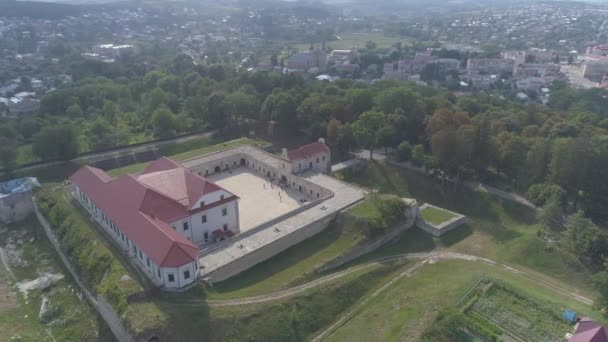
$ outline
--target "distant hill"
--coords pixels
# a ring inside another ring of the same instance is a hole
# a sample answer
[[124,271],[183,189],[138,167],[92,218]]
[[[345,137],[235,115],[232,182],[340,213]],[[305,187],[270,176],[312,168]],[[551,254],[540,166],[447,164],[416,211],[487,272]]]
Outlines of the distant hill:
[[25,17],[51,19],[55,19],[67,16],[75,15],[79,14],[82,10],[80,6],[65,4],[45,2],[29,1],[1,0],[0,3],[0,17]]

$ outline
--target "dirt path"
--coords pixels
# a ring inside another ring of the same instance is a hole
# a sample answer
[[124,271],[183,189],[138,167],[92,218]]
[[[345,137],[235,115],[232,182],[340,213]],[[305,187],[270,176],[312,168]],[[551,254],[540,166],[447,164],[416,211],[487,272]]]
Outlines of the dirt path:
[[[457,182],[466,186],[475,191],[488,193],[498,197],[524,205],[533,209],[536,209],[533,203],[522,196],[515,193],[504,191],[494,187],[475,181],[457,181]],[[410,162],[397,162],[387,157],[384,153],[383,149],[374,150],[374,160],[385,160],[392,165],[411,170],[428,176],[426,169],[412,165]],[[356,157],[369,160],[369,150],[361,150],[361,151],[353,153]]]
[[[249,297],[220,300],[222,299],[205,301],[204,299],[181,302],[168,302],[168,304],[180,306],[181,305],[191,306],[205,304],[215,307],[236,306],[241,305],[256,304],[285,298],[297,295],[309,290],[341,278],[354,272],[366,269],[385,262],[396,261],[408,259],[421,259],[417,264],[401,273],[392,279],[371,295],[365,302],[370,300],[382,292],[399,279],[405,276],[410,276],[421,267],[428,263],[434,263],[449,260],[462,260],[476,262],[481,262],[504,268],[510,272],[515,273],[534,281],[561,294],[572,298],[580,302],[591,306],[594,302],[588,298],[568,290],[554,283],[528,272],[505,265],[501,264],[489,259],[461,253],[447,252],[429,252],[427,253],[410,253],[402,254],[376,259],[361,265],[354,266],[339,272],[331,274],[298,286],[262,295]],[[342,317],[346,317],[348,313]]]

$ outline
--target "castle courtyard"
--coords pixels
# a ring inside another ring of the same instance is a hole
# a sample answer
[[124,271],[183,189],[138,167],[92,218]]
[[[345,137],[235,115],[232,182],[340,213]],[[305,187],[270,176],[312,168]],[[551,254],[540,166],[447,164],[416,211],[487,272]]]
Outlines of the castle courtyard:
[[271,182],[269,178],[263,177],[262,175],[247,168],[241,168],[233,169],[229,172],[223,172],[209,176],[206,178],[233,193],[239,197],[239,216],[241,232],[245,232],[261,224],[291,211],[307,203],[311,200],[309,197],[293,188],[280,188],[276,182]]

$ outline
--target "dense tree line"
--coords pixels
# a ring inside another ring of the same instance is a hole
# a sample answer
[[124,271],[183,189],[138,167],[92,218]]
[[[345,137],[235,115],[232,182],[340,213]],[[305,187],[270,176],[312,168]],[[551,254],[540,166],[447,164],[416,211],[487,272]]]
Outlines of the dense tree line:
[[491,94],[456,97],[448,91],[401,82],[381,81],[369,85],[349,80],[340,80],[332,84],[305,80],[299,75],[268,72],[237,72],[228,65],[198,66],[188,56],[179,56],[150,72],[135,66],[124,73],[130,77],[108,74],[103,77],[81,77],[73,86],[48,93],[42,98],[40,115],[0,123],[0,131],[7,142],[0,147],[0,161],[8,168],[14,167],[15,143],[33,143],[33,152],[43,159],[69,159],[79,152],[98,150],[154,138],[160,138],[210,128],[236,134],[259,128],[265,131],[270,125],[280,134],[306,134],[312,139],[323,135],[337,151],[345,152],[357,146],[369,148],[392,147],[397,149],[397,156],[428,168],[439,168],[453,178],[498,179],[509,187],[524,191],[528,189],[537,205],[544,205],[548,198],[539,195],[557,187],[563,194],[561,204],[566,211],[584,210],[593,217],[605,220],[608,189],[603,179],[608,160],[608,102],[605,89],[575,90],[556,82],[548,106],[518,104]]

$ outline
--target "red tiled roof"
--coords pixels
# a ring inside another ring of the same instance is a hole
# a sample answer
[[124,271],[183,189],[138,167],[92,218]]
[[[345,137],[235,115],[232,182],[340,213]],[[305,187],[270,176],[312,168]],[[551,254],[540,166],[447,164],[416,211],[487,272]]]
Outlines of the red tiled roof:
[[162,267],[177,267],[197,259],[199,249],[194,244],[172,228],[168,223],[189,215],[190,206],[204,194],[222,189],[216,185],[190,172],[177,163],[165,157],[151,163],[141,175],[126,175],[113,179],[102,170],[87,166],[80,169],[70,178],[71,182],[80,188],[120,229],[130,239],[158,265]]
[[311,144],[303,146],[295,150],[289,151],[287,152],[287,156],[289,160],[294,161],[294,160],[307,159],[321,153],[329,153],[329,148],[324,144],[320,142],[316,142]]
[[152,161],[151,161],[141,174],[151,173],[152,172],[163,171],[178,168],[182,166],[178,163],[170,159],[165,157],[162,157],[156,160]]
[[188,209],[192,209],[195,204],[203,195],[220,190],[222,189],[215,184],[183,168],[179,167],[173,169],[142,174],[137,176],[137,180],[146,186],[155,190],[187,207]]
[[584,317],[579,321],[577,329],[574,335],[570,338],[569,342],[608,342],[608,328],[599,323],[592,320],[590,318]]

